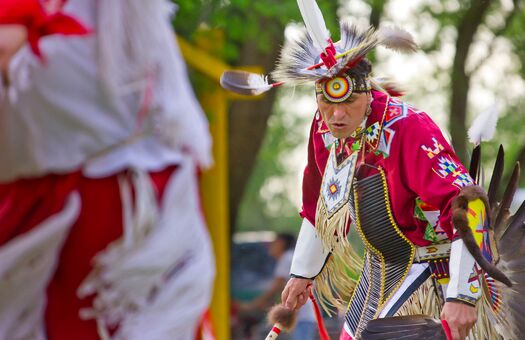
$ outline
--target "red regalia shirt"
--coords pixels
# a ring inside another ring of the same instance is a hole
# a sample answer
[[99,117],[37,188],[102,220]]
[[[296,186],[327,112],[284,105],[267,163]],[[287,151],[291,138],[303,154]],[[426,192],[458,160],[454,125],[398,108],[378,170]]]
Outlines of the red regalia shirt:
[[[368,117],[364,131],[363,157],[359,156],[358,168],[363,162],[384,169],[386,177],[394,219],[401,230],[410,241],[419,246],[424,246],[455,237],[451,219],[451,202],[463,186],[474,184],[465,167],[459,161],[438,127],[427,114],[381,92],[372,91],[373,101],[371,105],[372,111]],[[311,126],[308,148],[308,162],[304,171],[302,207],[301,216],[308,219],[314,225],[316,207],[323,175],[331,146],[336,140],[329,131],[320,114],[316,113]],[[345,152],[349,154],[354,138],[349,138],[345,144]],[[366,167],[359,171],[366,176]]]

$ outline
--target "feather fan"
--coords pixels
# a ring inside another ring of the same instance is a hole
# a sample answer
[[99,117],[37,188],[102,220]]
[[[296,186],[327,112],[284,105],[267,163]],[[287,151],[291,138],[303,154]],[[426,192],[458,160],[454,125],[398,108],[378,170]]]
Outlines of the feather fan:
[[438,340],[447,340],[447,335],[441,321],[424,315],[411,315],[407,316],[388,317],[371,320],[367,325],[365,329],[361,334],[361,338],[369,340],[399,339],[408,340],[427,339]]
[[[490,215],[491,225],[488,232],[492,251],[493,261],[496,265],[512,282],[512,287],[507,287],[491,279],[487,280],[487,284],[491,281],[489,289],[491,293],[491,307],[487,311],[497,330],[505,339],[525,339],[525,228],[525,201],[513,216],[510,212],[510,206],[518,185],[520,172],[519,163],[516,164],[504,190],[503,196],[499,198],[497,193],[501,191],[500,183],[503,171],[504,155],[504,148],[500,146],[496,163],[491,177],[488,196],[491,210]],[[483,125],[492,118],[492,125],[496,126],[494,117],[486,118],[492,111],[485,112],[485,117],[476,119],[479,125],[478,131],[485,130]],[[483,133],[478,132],[475,141],[481,142]]]

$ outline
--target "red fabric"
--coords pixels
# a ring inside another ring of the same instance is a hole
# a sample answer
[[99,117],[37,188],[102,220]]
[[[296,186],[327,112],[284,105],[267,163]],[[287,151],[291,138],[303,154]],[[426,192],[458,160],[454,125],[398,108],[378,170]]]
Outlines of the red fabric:
[[310,298],[312,302],[318,327],[319,334],[321,340],[330,340],[327,330],[325,326],[319,306],[312,292],[310,292]]
[[446,320],[441,320],[442,326],[444,330],[445,334],[447,338],[447,340],[452,340],[452,337],[450,328]]
[[341,332],[339,340],[353,340],[353,338],[348,334],[344,328],[343,328]]
[[198,340],[207,340],[216,339],[216,338],[213,326],[212,319],[211,311],[208,309],[203,315],[196,332],[196,336],[195,339]]
[[39,39],[44,36],[56,34],[71,35],[84,35],[90,32],[87,28],[74,18],[65,14],[58,12],[51,14],[46,13],[39,0],[2,0],[0,11],[0,25],[5,24],[17,24],[25,26],[28,32],[28,41],[32,50],[38,57],[43,58],[38,45]]
[[[403,115],[403,104],[388,97],[380,92],[372,91],[374,98],[372,105],[372,112],[367,121],[367,128],[377,122],[388,135],[392,137],[388,157],[384,157],[379,148],[379,140],[365,143],[365,163],[384,168],[387,180],[394,219],[406,237],[416,245],[423,246],[431,243],[424,238],[427,222],[414,217],[414,208],[418,197],[424,202],[438,208],[441,212],[439,223],[450,239],[454,238],[451,220],[451,201],[459,193],[458,178],[465,176],[471,181],[467,171],[461,164],[444,138],[440,130],[427,114],[405,105],[405,114]],[[303,183],[303,203],[301,215],[314,224],[316,206],[319,194],[322,177],[327,161],[329,153],[323,139],[327,137],[328,130],[320,115],[316,115],[312,123],[308,151],[308,163],[304,172]],[[440,162],[443,158],[449,160],[457,166],[456,171],[446,175],[441,174]],[[435,155],[429,155],[425,148],[433,148],[435,141],[442,147]],[[371,174],[370,167],[362,167],[358,176],[363,177]],[[351,138],[346,144],[351,146]],[[361,164],[361,156],[357,164]]]
[[328,45],[325,49],[320,55],[320,57],[322,60],[326,68],[329,69],[333,67],[337,62],[336,58],[335,60],[336,51],[335,47],[331,39],[328,39],[327,44],[328,42]]
[[[58,266],[48,288],[48,301],[45,319],[49,340],[99,340],[95,321],[81,320],[78,315],[80,309],[90,306],[91,299],[79,300],[76,295],[76,290],[92,268],[91,263],[92,257],[122,234],[122,211],[117,174],[106,178],[94,179],[84,177],[80,172],[64,175],[50,175],[36,179],[26,179],[0,185],[0,245],[21,234],[35,227],[51,215],[61,210],[68,195],[75,190],[81,197],[81,212],[70,233],[62,250]],[[176,167],[170,167],[162,171],[150,174],[152,182],[157,190],[159,200],[162,196],[167,182]]]

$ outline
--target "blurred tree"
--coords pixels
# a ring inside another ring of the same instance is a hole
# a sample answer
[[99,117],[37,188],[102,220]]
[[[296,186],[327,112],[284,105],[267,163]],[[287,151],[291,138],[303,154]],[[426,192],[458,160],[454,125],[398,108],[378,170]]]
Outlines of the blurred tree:
[[[224,50],[217,52],[231,64],[237,66],[260,65],[268,72],[272,71],[284,39],[284,29],[291,20],[300,20],[300,14],[295,0],[176,0],[178,10],[175,22],[175,28],[178,33],[191,41],[197,32],[210,27],[224,31]],[[258,101],[245,101],[232,103],[229,115],[229,119],[230,219],[234,228],[240,202],[245,190],[246,184],[252,172],[259,149],[266,131],[267,123],[273,108],[276,92],[271,91]],[[336,25],[337,1],[322,1],[318,1],[330,30]]]
[[[290,154],[307,138],[309,119],[304,115],[293,115],[282,106],[282,98],[288,96],[298,97],[304,94],[304,89],[298,89],[292,94],[293,89],[283,88],[278,93],[274,111],[268,122],[268,129],[257,158],[256,164],[247,185],[239,211],[237,223],[240,230],[268,230],[296,232],[300,225],[300,220],[297,203],[290,200],[289,183],[298,183],[298,179],[294,177],[298,169],[291,169],[289,158],[294,156]],[[294,164],[293,166],[299,167],[302,165]]]
[[[289,154],[307,138],[311,116],[301,118],[300,116],[286,117],[290,110],[275,105],[261,149],[257,157],[254,169],[248,182],[239,211],[237,225],[239,230],[258,230],[265,229],[293,231],[298,232],[300,225],[300,218],[298,214],[298,203],[290,200],[290,193],[287,184],[291,181],[297,182],[297,178],[292,178],[303,164],[294,164],[295,168],[291,169],[290,164],[287,160]],[[371,0],[369,16],[369,21],[373,26],[378,27],[386,5],[388,1],[382,0]],[[293,95],[297,99],[302,95],[312,95],[303,88],[298,88],[293,91],[283,87],[276,92],[279,98]],[[330,16],[326,11],[330,10],[332,14],[339,11],[335,8],[322,9],[326,20],[329,24]],[[331,30],[334,40],[337,40],[338,28],[332,25]],[[322,6],[326,2],[321,0],[317,2]],[[338,2],[332,1],[333,5]],[[293,6],[297,6],[295,1]]]
[[[510,176],[510,169],[516,161],[519,161],[523,170],[525,166],[525,133],[523,132],[525,125],[525,98],[522,98],[520,102],[516,105],[507,109],[507,113],[500,123],[499,131],[508,131],[508,133],[503,133],[507,138],[506,145],[511,145],[514,153],[510,155],[515,157],[509,157],[511,161],[508,167],[507,176]],[[525,5],[525,1],[520,0],[518,4],[514,1],[516,7],[512,21],[507,23],[503,36],[507,38],[511,42],[513,49],[521,64],[519,71],[522,79],[525,79],[525,11],[522,9]],[[525,188],[525,175],[522,170],[522,175],[520,179],[520,186]]]
[[[440,26],[433,42],[425,48],[428,52],[440,47],[441,32],[453,28],[456,32],[455,54],[453,64],[450,73],[450,113],[449,128],[455,150],[461,160],[465,163],[468,158],[466,134],[467,128],[467,109],[471,78],[490,57],[493,52],[493,44],[488,48],[486,56],[480,60],[473,67],[467,67],[467,62],[473,45],[476,41],[476,33],[482,29],[491,33],[494,38],[505,36],[515,40],[523,46],[523,5],[523,0],[512,0],[512,4],[508,10],[503,1],[485,0],[447,0],[427,5],[422,11],[430,13],[439,22]],[[497,13],[503,16],[502,24],[497,25],[491,24],[486,20],[487,15]],[[517,43],[512,50],[523,55],[523,51]]]

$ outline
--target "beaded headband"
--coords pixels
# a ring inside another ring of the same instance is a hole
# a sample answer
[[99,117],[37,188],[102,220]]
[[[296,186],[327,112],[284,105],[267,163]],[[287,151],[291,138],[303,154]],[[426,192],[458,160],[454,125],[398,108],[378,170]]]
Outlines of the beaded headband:
[[324,81],[320,81],[315,84],[315,89],[316,95],[321,94],[330,102],[336,103],[340,103],[345,101],[352,96],[353,93],[361,93],[368,92],[372,89],[368,78],[357,79],[346,74],[339,76]]

